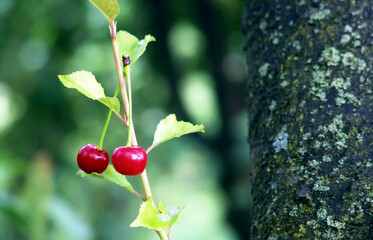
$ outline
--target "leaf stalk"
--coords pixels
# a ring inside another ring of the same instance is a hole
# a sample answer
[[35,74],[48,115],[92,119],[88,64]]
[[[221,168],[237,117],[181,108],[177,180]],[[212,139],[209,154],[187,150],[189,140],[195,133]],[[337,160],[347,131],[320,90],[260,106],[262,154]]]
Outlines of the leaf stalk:
[[[112,110],[109,110],[109,112],[103,129],[100,140],[98,147],[99,150],[102,150],[103,148],[103,144],[104,140],[107,130],[111,117],[112,113]],[[115,98],[118,95],[120,87],[118,86],[114,95]]]

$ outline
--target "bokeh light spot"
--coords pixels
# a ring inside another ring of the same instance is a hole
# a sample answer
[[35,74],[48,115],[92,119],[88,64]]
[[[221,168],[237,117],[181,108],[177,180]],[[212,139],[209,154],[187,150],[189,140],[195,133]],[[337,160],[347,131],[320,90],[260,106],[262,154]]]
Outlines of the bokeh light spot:
[[44,67],[46,64],[49,58],[49,54],[48,49],[44,43],[38,40],[32,39],[31,39],[27,41],[21,46],[18,56],[18,57],[22,67],[26,70],[31,71],[35,71],[40,69]]
[[20,112],[21,108],[22,105],[20,100],[18,96],[17,98],[15,95],[8,86],[4,83],[0,82],[0,133],[1,133],[15,120],[20,116],[21,110]]
[[170,31],[169,36],[168,42],[169,48],[172,54],[177,58],[192,60],[200,54],[204,52],[206,42],[204,36],[197,27],[190,23],[186,22],[181,22],[174,25]]
[[195,71],[188,74],[182,79],[179,90],[181,96],[182,102],[186,110],[192,118],[194,122],[200,124],[204,124],[206,129],[206,135],[213,136],[220,132],[221,125],[220,114],[218,106],[218,102],[214,85],[213,80],[210,74],[206,72],[200,71]]

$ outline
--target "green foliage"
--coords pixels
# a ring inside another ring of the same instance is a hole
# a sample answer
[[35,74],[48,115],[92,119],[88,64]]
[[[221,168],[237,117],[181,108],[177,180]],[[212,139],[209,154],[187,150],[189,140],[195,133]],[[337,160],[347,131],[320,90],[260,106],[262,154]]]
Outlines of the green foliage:
[[126,177],[125,176],[118,173],[110,163],[108,167],[102,174],[94,173],[88,174],[80,170],[77,174],[82,177],[85,177],[90,176],[102,178],[107,181],[114,183],[120,186],[133,193],[134,191],[134,189],[130,183],[128,182]]
[[27,219],[27,223],[26,228],[31,239],[47,239],[46,235],[48,226],[47,221],[49,218],[47,209],[50,205],[51,200],[53,192],[53,182],[51,169],[52,165],[51,161],[48,155],[42,153],[38,153],[35,158],[30,165],[28,170],[29,172],[26,176],[26,182],[23,191],[21,195],[21,200],[17,203],[22,204],[30,207],[24,212]]
[[146,35],[143,40],[137,40],[139,39],[126,31],[119,31],[117,34],[118,45],[119,47],[119,52],[121,56],[126,54],[130,55],[132,65],[145,51],[148,43],[152,41],[156,41],[154,37],[150,35]]
[[182,208],[178,207],[170,206],[164,206],[162,201],[160,201],[159,204],[159,209],[161,213],[169,215],[171,219],[170,220],[169,227],[171,227],[178,221]]
[[109,22],[112,21],[116,20],[115,19],[118,15],[120,11],[120,9],[117,0],[90,0],[90,1],[97,9],[101,11],[104,16],[106,17]]
[[203,125],[194,125],[188,122],[181,121],[177,121],[175,114],[170,114],[158,124],[154,135],[154,139],[151,147],[149,148],[151,149],[155,147],[164,142],[183,135],[198,132],[204,132],[204,128]]
[[[171,228],[177,221],[181,212],[181,208],[165,208],[161,201],[157,209],[148,190],[150,187],[147,178],[141,178],[144,188],[145,197],[146,201],[141,205],[137,218],[132,222],[131,227],[144,227],[156,230],[161,239],[169,239],[164,231]],[[120,11],[116,1],[91,1],[105,16],[110,23],[110,27],[113,45],[118,44],[118,48],[114,46],[114,56],[130,55],[132,65],[145,51],[148,43],[156,39],[150,35],[147,35],[141,40],[126,31],[120,31],[116,33],[116,26],[111,23]],[[96,80],[94,75],[90,72],[84,70],[75,72],[69,75],[58,75],[59,79],[65,87],[75,89],[87,97],[99,101],[108,107],[113,111],[119,114],[120,108],[119,100],[115,97],[106,97],[103,87]],[[197,132],[204,132],[204,125],[194,125],[188,122],[177,121],[175,114],[170,114],[158,124],[154,136],[153,142],[148,151],[162,143],[171,139],[187,134]],[[98,177],[123,187],[127,190],[142,198],[134,189],[125,176],[117,172],[111,164],[102,174],[94,173],[88,174],[82,171],[77,172],[82,177],[92,176]],[[128,115],[129,121],[132,125],[131,116],[132,112],[130,78],[128,74],[129,67],[126,67],[123,74],[127,76],[128,90],[128,99],[123,100],[123,104],[129,104],[129,111]],[[110,117],[110,112],[103,131],[100,142],[101,148]],[[122,88],[124,83],[119,79],[123,96],[127,96],[127,90]],[[130,130],[128,140],[130,142],[132,131]],[[120,68],[116,64],[116,69],[118,72]],[[131,129],[131,124],[128,128]]]
[[[36,175],[31,169],[33,155],[41,150],[48,152],[52,156],[51,181],[55,185],[51,205],[43,205],[48,213],[46,235],[49,239],[60,240],[116,239],[124,234],[126,239],[155,239],[153,231],[127,230],[122,222],[132,223],[139,210],[132,207],[139,205],[139,199],[103,180],[80,179],[76,174],[76,152],[82,144],[98,141],[99,133],[103,126],[105,109],[95,103],[88,103],[73,91],[65,91],[59,81],[52,81],[57,73],[66,74],[83,69],[91,71],[104,88],[106,96],[111,97],[116,86],[110,40],[107,22],[89,1],[51,1],[46,4],[35,4],[30,0],[20,1],[4,0],[0,8],[0,17],[3,23],[0,28],[0,49],[2,53],[0,77],[0,214],[0,239],[15,240],[31,239],[29,232],[24,229],[31,221],[27,212],[36,213],[36,208],[25,199],[26,175]],[[141,57],[141,61],[131,70],[135,101],[134,121],[137,137],[145,147],[151,145],[155,129],[160,119],[176,107],[193,123],[204,123],[208,129],[206,119],[194,118],[185,107],[184,99],[177,100],[173,91],[180,90],[179,94],[185,91],[182,79],[189,80],[185,74],[201,70],[209,74],[216,86],[209,85],[213,92],[221,81],[214,81],[212,69],[229,69],[223,74],[240,73],[240,58],[233,57],[241,54],[239,25],[242,1],[209,1],[205,3],[222,14],[215,15],[222,21],[211,21],[230,28],[224,34],[212,36],[203,27],[201,19],[215,17],[196,14],[196,1],[186,1],[181,9],[179,2],[167,0],[162,4],[154,4],[150,1],[140,0],[119,1],[120,13],[116,18],[118,29],[135,30],[140,41],[148,32],[163,42]],[[151,153],[147,171],[151,180],[156,179],[152,184],[157,202],[160,198],[166,203],[188,206],[176,228],[172,230],[171,239],[237,239],[227,235],[233,228],[223,226],[228,205],[237,206],[222,195],[225,191],[229,191],[234,198],[240,199],[239,203],[248,202],[242,194],[247,187],[240,183],[239,191],[230,191],[228,187],[221,190],[216,172],[220,165],[222,148],[214,148],[218,134],[211,136],[211,130],[218,133],[220,128],[215,125],[203,139],[191,138],[167,142],[167,146]],[[110,153],[120,143],[125,143],[125,130],[122,122],[112,118],[103,147]],[[225,63],[218,66],[206,47],[209,37],[220,40],[216,44],[229,44],[212,51]],[[244,141],[239,144],[230,140],[236,152],[246,153]],[[185,22],[197,31],[172,31]],[[226,120],[238,129],[245,124],[237,124],[233,114]],[[127,177],[133,187],[141,191],[137,178]],[[231,100],[227,107],[238,111],[238,102]],[[240,82],[229,74],[232,85],[236,86]],[[169,85],[169,80],[180,79],[174,86]],[[241,127],[240,136],[246,136]],[[163,17],[170,22],[158,21]],[[238,163],[246,162],[242,156]],[[180,50],[189,55],[179,55]],[[75,98],[66,100],[73,93]],[[227,132],[233,130],[228,124]],[[36,189],[27,183],[27,188]],[[229,15],[237,19],[236,24]],[[8,152],[13,156],[3,156]],[[202,38],[191,34],[199,34]],[[183,43],[176,41],[182,39]]]
[[58,75],[59,78],[63,85],[68,88],[72,88],[77,90],[84,95],[94,100],[97,100],[105,105],[113,111],[119,114],[120,110],[120,105],[119,100],[115,97],[106,97],[103,88],[100,83],[97,82],[95,76],[90,72],[82,70],[84,71],[78,71],[73,73],[69,75]]
[[[153,199],[151,198],[145,202],[140,206],[139,214],[135,220],[131,223],[130,227],[145,227],[149,229],[154,229],[160,231],[169,228],[176,223],[178,219],[181,212],[181,208],[166,208],[164,207],[162,202],[159,203],[159,209],[153,203]],[[169,209],[169,211],[165,210]]]
[[0,192],[0,211],[1,211],[7,214],[9,222],[11,220],[18,222],[17,221],[23,224],[27,224],[28,222],[27,213],[28,215],[27,209],[25,209],[24,202],[23,202],[11,195],[3,192]]

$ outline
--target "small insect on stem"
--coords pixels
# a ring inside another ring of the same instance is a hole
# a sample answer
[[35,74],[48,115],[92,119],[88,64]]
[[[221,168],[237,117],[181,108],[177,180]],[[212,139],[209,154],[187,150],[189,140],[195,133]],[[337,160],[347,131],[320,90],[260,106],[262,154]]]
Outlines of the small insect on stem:
[[122,56],[122,62],[124,67],[128,66],[128,64],[129,66],[131,62],[130,57],[130,56],[126,54]]

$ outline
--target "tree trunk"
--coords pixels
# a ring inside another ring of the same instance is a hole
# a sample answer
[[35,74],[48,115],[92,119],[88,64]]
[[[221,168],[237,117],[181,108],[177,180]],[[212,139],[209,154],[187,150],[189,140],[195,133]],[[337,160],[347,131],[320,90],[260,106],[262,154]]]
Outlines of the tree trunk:
[[249,73],[248,90],[247,94],[249,118],[249,141],[251,148],[253,167],[252,189],[253,199],[253,211],[251,231],[251,239],[344,239],[365,240],[372,239],[373,233],[373,113],[372,85],[373,67],[373,14],[372,1],[368,0],[340,1],[334,0],[301,0],[297,1],[285,0],[253,0],[247,1],[243,23],[245,38],[245,48]]

